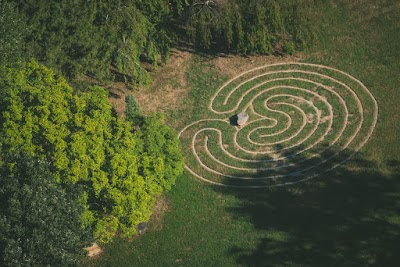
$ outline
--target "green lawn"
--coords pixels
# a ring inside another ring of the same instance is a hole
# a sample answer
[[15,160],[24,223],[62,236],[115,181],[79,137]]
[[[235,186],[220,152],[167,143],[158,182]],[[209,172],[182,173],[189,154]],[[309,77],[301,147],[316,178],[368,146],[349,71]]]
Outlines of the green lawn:
[[[149,231],[130,242],[118,239],[113,243],[105,247],[105,251],[100,258],[87,262],[86,266],[398,266],[400,262],[400,144],[399,132],[400,61],[400,2],[395,0],[360,1],[347,1],[343,0],[327,1],[320,0],[311,19],[315,25],[318,42],[305,52],[303,62],[321,64],[342,70],[361,80],[375,97],[379,106],[379,117],[374,133],[368,142],[352,160],[327,173],[309,181],[290,186],[262,189],[230,189],[203,184],[186,171],[179,179],[175,187],[167,196],[170,211],[165,215],[162,227],[150,227]],[[193,115],[186,120],[174,122],[177,132],[189,123],[206,117],[208,113],[208,104],[211,97],[227,78],[217,72],[207,57],[195,56],[186,77],[191,86],[186,106],[182,107],[182,113]],[[179,120],[179,114],[168,114],[172,120]]]

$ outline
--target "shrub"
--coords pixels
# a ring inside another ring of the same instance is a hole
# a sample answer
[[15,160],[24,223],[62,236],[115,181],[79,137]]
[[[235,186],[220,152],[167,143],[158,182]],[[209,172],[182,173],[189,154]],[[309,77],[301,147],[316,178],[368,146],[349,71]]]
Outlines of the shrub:
[[83,191],[78,200],[84,207],[81,218],[84,226],[93,226],[95,237],[101,242],[109,242],[118,231],[124,236],[129,236],[135,233],[137,224],[149,219],[154,205],[155,197],[165,190],[170,189],[176,178],[182,172],[183,162],[176,134],[164,124],[160,117],[142,118],[142,130],[135,130],[131,123],[115,116],[105,90],[98,87],[91,87],[79,94],[74,94],[72,89],[63,78],[56,75],[50,70],[32,61],[19,68],[0,67],[0,145],[3,153],[10,153],[21,150],[29,155],[46,159],[56,181],[62,185],[83,186]]
[[0,220],[0,265],[5,266],[73,266],[84,256],[84,247],[91,243],[89,231],[82,228],[81,215],[84,207],[77,202],[77,189],[70,188],[67,193],[60,185],[56,183],[46,160],[31,157],[24,153],[10,153],[4,158],[4,162],[0,168],[0,197],[1,201]]

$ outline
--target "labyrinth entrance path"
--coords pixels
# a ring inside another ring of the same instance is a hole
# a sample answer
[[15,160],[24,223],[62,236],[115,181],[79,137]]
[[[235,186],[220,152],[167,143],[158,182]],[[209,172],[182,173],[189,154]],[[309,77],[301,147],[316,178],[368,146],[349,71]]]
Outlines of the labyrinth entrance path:
[[[350,158],[366,144],[374,129],[378,114],[378,107],[375,99],[362,82],[347,73],[328,66],[294,62],[267,65],[250,69],[234,77],[215,90],[208,104],[209,113],[207,117],[189,124],[179,133],[185,155],[186,169],[199,179],[216,185],[238,187],[267,187],[288,185],[308,180],[335,168]],[[231,125],[229,117],[244,111],[250,115],[246,125],[240,127]]]

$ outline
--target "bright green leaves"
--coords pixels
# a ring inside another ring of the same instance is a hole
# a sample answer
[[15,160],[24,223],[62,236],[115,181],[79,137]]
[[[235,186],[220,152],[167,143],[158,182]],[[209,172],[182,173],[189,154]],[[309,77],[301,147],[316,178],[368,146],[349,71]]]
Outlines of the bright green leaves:
[[105,152],[107,140],[111,137],[111,124],[115,119],[111,114],[111,106],[107,100],[107,96],[104,90],[97,87],[92,87],[89,91],[74,97],[71,105],[73,112],[69,127],[73,130],[68,141],[69,145],[69,158],[74,159],[67,176],[70,177],[70,182],[76,183],[80,180],[85,181],[92,179],[96,194],[97,196],[106,183],[104,171],[102,167],[105,163]]
[[[143,170],[143,176],[150,177],[164,190],[169,190],[175,182],[176,177],[182,173],[184,165],[183,161],[183,157],[181,153],[179,141],[176,134],[173,130],[165,125],[161,114],[154,114],[144,119],[143,125],[141,127],[141,131],[143,138],[145,155],[142,160]],[[154,175],[147,175],[151,173]]]
[[118,219],[116,217],[108,215],[109,216],[104,216],[102,219],[98,220],[95,228],[94,235],[100,243],[106,243],[111,241],[112,239],[116,234],[118,229],[119,223]]
[[31,62],[18,69],[1,67],[0,116],[0,141],[2,154],[20,150],[32,156],[46,159],[52,172],[53,179],[64,186],[83,187],[84,191],[77,200],[83,208],[81,216],[81,224],[86,227],[93,227],[93,234],[99,242],[108,242],[118,232],[125,236],[129,236],[136,232],[136,225],[149,219],[155,202],[155,197],[165,190],[169,190],[183,170],[183,161],[177,136],[171,129],[164,125],[162,117],[155,115],[145,118],[139,116],[137,110],[134,122],[140,121],[142,123],[139,127],[133,127],[132,123],[114,115],[105,90],[98,87],[92,87],[77,95],[73,95],[72,89],[63,78],[58,77],[51,71],[35,62]]
[[[46,154],[48,158],[56,161],[55,165],[58,169],[66,166],[65,160],[66,138],[70,133],[66,124],[70,115],[68,108],[68,102],[72,95],[72,90],[63,78],[55,80],[54,75],[51,71],[35,62],[30,62],[22,69],[12,69],[1,67],[1,74],[2,78],[0,82],[1,89],[4,97],[0,101],[0,109],[1,113],[0,118],[3,130],[0,134],[1,141],[4,149],[8,150],[21,149],[32,155],[36,153],[42,153]],[[53,157],[57,154],[57,160]]]

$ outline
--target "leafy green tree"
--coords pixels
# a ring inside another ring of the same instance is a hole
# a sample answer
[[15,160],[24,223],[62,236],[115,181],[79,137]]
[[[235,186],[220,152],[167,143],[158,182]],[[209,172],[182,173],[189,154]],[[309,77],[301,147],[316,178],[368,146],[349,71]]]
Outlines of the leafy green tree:
[[0,265],[5,266],[73,266],[84,257],[84,247],[90,244],[90,235],[88,231],[82,228],[81,215],[83,208],[77,201],[76,191],[71,188],[67,192],[56,183],[50,171],[48,162],[43,159],[33,158],[23,153],[11,153],[4,158],[4,162],[0,168],[0,198],[1,202],[0,217]]
[[142,159],[142,175],[148,179],[153,179],[152,183],[155,187],[153,191],[157,193],[166,190],[170,190],[172,185],[174,185],[176,177],[180,175],[183,171],[184,165],[183,157],[181,153],[180,144],[176,133],[169,127],[165,125],[163,115],[159,113],[155,113],[143,119],[143,124],[140,126],[142,137],[144,144],[143,149],[144,151]]
[[[53,69],[59,70],[70,79],[83,74],[105,81],[114,79],[121,80],[132,85],[147,86],[151,83],[145,62],[155,65],[168,60],[170,48],[177,40],[184,44],[188,38],[196,48],[207,51],[252,54],[291,53],[305,47],[312,38],[307,11],[312,0],[301,1],[291,0],[278,1],[274,0],[234,0],[230,1],[214,0],[117,0],[97,1],[75,0],[64,1],[24,0],[16,2],[21,15],[17,13],[12,4],[2,0],[1,4],[3,9],[2,24],[3,52],[8,54],[3,59],[7,61],[10,55],[18,55],[18,43],[27,48],[29,54]],[[22,38],[25,27],[28,29],[25,46]],[[22,26],[22,17],[26,17],[29,27]]]
[[305,48],[307,40],[311,40],[310,28],[307,22],[307,17],[306,10],[311,1],[304,1],[300,2],[293,0],[278,1],[274,0],[234,0],[230,1],[210,0],[192,0],[189,7],[183,12],[186,23],[186,31],[190,39],[195,46],[203,50],[216,52],[220,51],[237,53],[250,54],[291,53],[295,50]]
[[10,152],[21,150],[31,155],[46,155],[47,159],[52,163],[52,167],[56,172],[56,179],[60,181],[60,172],[69,168],[71,163],[68,157],[67,150],[69,145],[67,142],[70,135],[68,124],[72,115],[69,107],[74,99],[72,93],[72,88],[70,88],[65,80],[54,75],[52,71],[34,62],[30,62],[19,68],[12,68],[0,67],[0,97],[0,121],[1,125],[0,136],[0,140],[3,150]]
[[141,122],[141,114],[140,107],[138,103],[133,95],[127,95],[125,98],[126,109],[125,110],[125,118],[129,121],[135,125],[142,123]]
[[117,117],[113,111],[105,90],[98,87],[92,87],[78,94],[74,94],[72,89],[63,78],[56,75],[49,69],[33,61],[20,68],[0,67],[0,142],[2,151],[11,153],[20,150],[30,155],[46,159],[57,183],[67,186],[74,185],[83,187],[83,191],[78,200],[84,207],[81,218],[84,227],[93,227],[95,238],[101,242],[109,242],[118,231],[124,236],[130,236],[136,232],[135,225],[149,219],[154,205],[155,197],[165,190],[169,190],[177,177],[183,171],[183,161],[176,134],[162,123],[160,118],[141,119],[144,123],[141,129],[135,129],[131,123]]
[[149,76],[142,64],[142,60],[149,61],[156,66],[160,57],[165,61],[168,57],[171,44],[174,36],[168,25],[173,15],[182,10],[183,0],[168,1],[164,0],[144,1],[115,0],[111,1],[92,1],[78,0],[62,1],[24,0],[18,2],[19,9],[27,17],[30,27],[27,39],[31,54],[38,60],[55,69],[61,70],[63,74],[72,77],[83,74],[87,74],[103,80],[109,80],[115,77],[124,79],[128,83],[140,85],[147,85],[151,82]]
[[10,64],[14,64],[24,57],[25,51],[25,46],[24,39],[26,32],[26,25],[25,21],[18,11],[16,6],[11,2],[4,0],[0,0],[0,65]]
[[228,9],[229,3],[221,3],[218,1],[211,0],[206,1],[200,0],[192,0],[190,6],[185,13],[187,24],[187,32],[190,38],[196,47],[203,49],[210,49],[212,45],[216,48],[215,43],[218,38],[222,36],[222,32],[226,22],[224,14]]

